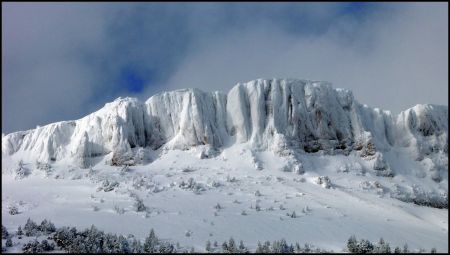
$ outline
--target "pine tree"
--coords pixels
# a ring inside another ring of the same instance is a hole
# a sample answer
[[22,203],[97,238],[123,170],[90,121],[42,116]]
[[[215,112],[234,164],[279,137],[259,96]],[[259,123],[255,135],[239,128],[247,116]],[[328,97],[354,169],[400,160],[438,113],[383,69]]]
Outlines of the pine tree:
[[372,243],[370,241],[363,239],[362,239],[359,244],[358,246],[359,250],[358,252],[363,253],[368,253],[372,252],[374,248]]
[[7,248],[8,247],[12,247],[13,244],[12,243],[11,236],[8,236],[5,244]]
[[271,246],[270,241],[266,241],[263,246],[263,252],[266,253],[270,253],[271,251],[270,246],[270,244]]
[[218,246],[217,240],[216,242],[215,240],[213,246],[217,248]]
[[124,236],[120,235],[118,239],[118,243],[119,245],[118,250],[119,248],[119,253],[129,253],[130,251],[130,249],[128,241]]
[[244,244],[242,240],[241,239],[238,247],[239,248],[239,252],[246,252],[247,250],[247,249]]
[[19,236],[23,235],[22,227],[19,225],[17,232],[18,237]]
[[133,241],[131,247],[131,252],[134,253],[142,253],[142,246],[140,240],[133,239]]
[[162,242],[159,247],[159,253],[173,253],[175,249],[175,248],[171,243],[167,242]]
[[231,237],[230,237],[228,245],[228,248],[229,252],[234,253],[238,252],[237,251],[237,249],[234,239]]
[[45,218],[41,223],[39,227],[37,228],[41,231],[47,234],[50,233],[52,233],[56,231],[56,227],[54,225],[51,221],[47,221]]
[[281,239],[279,243],[279,249],[281,253],[288,253],[289,251],[289,246],[288,246],[286,241],[285,239]]
[[6,226],[5,228],[2,224],[2,239],[7,239],[9,236],[9,234],[6,228]]
[[305,243],[304,248],[305,249],[303,249],[305,253],[307,253],[311,252],[311,245],[309,243]]
[[295,247],[295,251],[298,253],[300,253],[302,249],[301,248],[300,244],[297,242],[296,241]]
[[256,253],[263,253],[263,251],[264,253],[263,248],[261,244],[259,240],[258,242],[256,250]]
[[382,239],[384,238],[380,238],[377,249],[379,253],[391,253],[391,249],[389,243],[387,243]]
[[296,218],[297,217],[295,212],[294,210],[290,216],[292,218]]
[[294,253],[295,250],[293,244],[290,244],[289,249],[288,253],[289,252],[290,253]]
[[144,247],[144,251],[147,252],[153,253],[156,252],[156,247],[158,243],[158,239],[155,234],[153,228],[152,228],[149,235],[145,240]]
[[347,244],[347,248],[350,253],[357,253],[358,251],[358,243],[355,236],[353,235],[348,239]]
[[436,251],[437,253],[436,248],[433,247],[431,250],[431,253],[436,253]]
[[409,253],[408,246],[405,242],[405,244],[403,248],[403,253]]
[[36,223],[29,218],[28,219],[24,227],[24,231],[26,236],[31,236],[35,235],[38,229],[38,227]]
[[222,250],[225,252],[229,251],[228,250],[228,245],[226,241],[224,241],[222,245]]
[[207,240],[206,245],[206,246],[205,250],[209,252],[212,251],[211,244],[210,240]]
[[401,253],[401,251],[400,247],[397,246],[394,250],[394,253]]

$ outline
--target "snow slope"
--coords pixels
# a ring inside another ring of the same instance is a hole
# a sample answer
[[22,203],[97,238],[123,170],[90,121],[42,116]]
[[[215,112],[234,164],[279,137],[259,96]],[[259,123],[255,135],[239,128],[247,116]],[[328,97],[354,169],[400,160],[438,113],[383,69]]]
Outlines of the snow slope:
[[[436,105],[417,105],[394,116],[389,112],[359,104],[349,90],[332,88],[329,83],[294,79],[260,79],[235,85],[226,95],[219,92],[209,93],[192,88],[156,94],[143,103],[133,98],[119,98],[80,120],[58,122],[31,130],[16,132],[2,136],[2,216],[5,227],[16,227],[29,217],[40,219],[47,216],[57,224],[88,226],[93,223],[110,231],[146,235],[151,224],[161,235],[201,249],[207,239],[221,241],[233,236],[255,246],[258,240],[275,240],[283,237],[290,241],[309,241],[323,248],[339,250],[351,234],[374,240],[381,237],[401,245],[405,242],[415,248],[436,246],[440,251],[447,251],[448,217],[448,209],[448,107]],[[132,210],[133,197],[131,193],[139,194],[149,208],[146,218]],[[106,179],[119,182],[113,193],[95,189]],[[6,207],[22,201],[27,205],[19,215],[8,215]],[[286,213],[294,210],[303,216],[298,219],[286,218]],[[187,183],[190,177],[199,184],[192,187],[179,184],[183,180]],[[219,202],[225,206],[215,217],[213,206]],[[119,216],[113,209],[118,204],[127,209]],[[126,219],[127,227],[109,223],[120,219]],[[191,238],[184,236],[183,228],[195,231]],[[88,197],[104,197],[106,202],[100,204]],[[131,171],[120,174],[122,165],[130,165]],[[252,209],[258,202],[264,210],[256,212]],[[91,204],[98,204],[100,211],[90,210]],[[233,182],[226,176],[235,176],[237,181]],[[264,195],[255,198],[257,189]],[[241,215],[242,210],[248,210],[250,215]],[[280,204],[288,209],[281,211]]]

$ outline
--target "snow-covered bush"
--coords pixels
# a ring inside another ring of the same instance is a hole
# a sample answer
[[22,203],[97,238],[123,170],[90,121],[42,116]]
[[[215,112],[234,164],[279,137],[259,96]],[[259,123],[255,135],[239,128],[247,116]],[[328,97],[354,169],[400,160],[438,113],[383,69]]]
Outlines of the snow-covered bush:
[[143,204],[143,200],[136,196],[135,198],[135,202],[134,205],[133,205],[136,212],[142,212],[147,210],[147,209],[144,203]]
[[209,187],[216,188],[222,186],[222,184],[218,181],[212,179],[208,179],[207,183]]
[[448,192],[443,190],[437,191],[428,191],[417,185],[413,185],[412,187],[405,187],[395,184],[391,191],[390,196],[404,202],[414,203],[420,205],[438,208],[448,208]]
[[128,165],[124,165],[126,166],[122,166],[120,170],[120,175],[124,175],[128,173],[130,170]]
[[206,189],[203,184],[197,183],[196,183],[192,177],[191,178],[190,177],[186,183],[184,180],[179,184],[180,189],[181,188],[187,190],[191,190],[196,194],[201,194],[201,192],[206,190]]
[[252,152],[252,157],[251,155],[252,163],[253,165],[256,170],[262,170],[264,169],[263,166],[262,162],[256,158],[256,155],[255,157],[254,152]]
[[256,203],[255,208],[256,211],[261,211],[261,207],[260,207],[259,203]]
[[230,177],[228,174],[226,180],[228,182],[236,182],[239,181],[235,178],[237,177]]
[[377,177],[378,176],[389,177],[394,177],[394,173],[390,168],[388,164],[384,159],[382,154],[377,152],[375,158],[375,160],[373,164],[373,168],[376,172]]
[[182,170],[182,172],[187,173],[196,171],[196,169],[195,168],[191,166],[186,166],[188,167],[184,167]]
[[328,189],[332,187],[332,184],[330,178],[327,176],[321,176],[317,177],[316,183],[320,185],[324,188]]
[[13,205],[9,207],[8,213],[11,215],[15,215],[19,214],[19,211],[17,207]]
[[121,215],[125,213],[125,209],[120,207],[117,205],[114,206],[114,211],[119,214]]
[[303,174],[305,172],[301,163],[297,163],[299,164],[295,164],[293,167],[293,173],[299,174]]
[[24,163],[21,159],[17,164],[17,165],[13,172],[15,179],[22,179],[26,177],[30,174],[30,170],[24,166],[26,165]]
[[382,184],[377,181],[363,181],[358,185],[362,188],[361,189],[369,191],[369,190],[373,190],[376,191],[377,194],[382,195],[385,191],[385,189]]
[[50,164],[41,162],[40,161],[36,161],[36,169],[40,170],[44,172],[46,177],[50,176],[53,170]]
[[103,190],[104,192],[108,192],[113,190],[120,185],[119,184],[117,181],[110,181],[106,179],[106,180],[103,181],[100,187],[97,188],[97,191],[99,191]]
[[286,213],[286,215],[292,218],[297,218],[296,212],[294,211],[291,213]]
[[141,147],[140,147],[135,151],[134,158],[134,163],[137,164],[144,164],[148,160],[147,153],[145,149]]
[[132,184],[133,188],[134,188],[138,190],[142,189],[143,188],[148,188],[147,182],[140,176],[136,176],[138,177],[133,178],[133,182]]

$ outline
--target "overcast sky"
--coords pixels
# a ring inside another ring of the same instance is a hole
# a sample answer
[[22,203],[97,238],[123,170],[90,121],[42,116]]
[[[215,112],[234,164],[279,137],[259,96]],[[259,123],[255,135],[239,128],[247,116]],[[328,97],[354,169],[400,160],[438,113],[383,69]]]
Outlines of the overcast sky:
[[2,132],[6,133],[33,128],[53,122],[81,118],[120,96],[133,96],[143,100],[160,91],[181,88],[195,87],[208,91],[220,90],[226,93],[235,83],[260,78],[296,78],[331,81],[334,87],[351,89],[359,102],[397,113],[418,103],[430,103],[448,105],[448,3],[316,3],[46,3],[2,3]]

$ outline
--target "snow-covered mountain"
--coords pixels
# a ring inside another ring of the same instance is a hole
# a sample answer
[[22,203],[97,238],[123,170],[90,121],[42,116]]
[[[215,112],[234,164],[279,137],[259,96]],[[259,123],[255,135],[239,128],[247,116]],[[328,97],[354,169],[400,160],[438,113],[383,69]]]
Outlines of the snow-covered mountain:
[[350,91],[342,89],[333,89],[329,83],[294,79],[259,79],[244,83],[239,83],[226,95],[219,92],[208,93],[197,89],[187,89],[161,93],[153,96],[144,103],[134,98],[118,98],[113,103],[108,103],[101,109],[79,120],[58,122],[31,130],[12,133],[2,137],[2,155],[10,156],[20,152],[30,158],[45,162],[69,160],[82,167],[89,167],[90,158],[107,155],[113,165],[133,164],[136,156],[136,148],[141,147],[173,149],[186,149],[200,145],[209,145],[213,151],[240,143],[250,143],[253,148],[260,150],[271,150],[283,156],[322,151],[327,154],[342,154],[347,155],[351,152],[356,152],[362,157],[375,158],[374,167],[388,175],[395,174],[395,169],[388,169],[389,165],[382,156],[393,148],[407,148],[410,153],[411,160],[428,162],[427,174],[436,179],[447,178],[448,160],[448,107],[436,105],[417,105],[393,117],[390,112],[371,108],[356,101]]
[[390,112],[360,104],[347,89],[333,89],[329,83],[294,79],[260,79],[244,83],[239,83],[226,94],[189,89],[160,93],[143,102],[133,98],[119,98],[80,120],[58,122],[34,129],[2,135],[2,222],[9,231],[15,230],[29,217],[37,221],[47,218],[59,225],[86,227],[94,224],[101,229],[115,233],[132,234],[143,241],[151,226],[161,236],[180,243],[184,247],[192,247],[203,252],[206,240],[223,242],[232,236],[243,240],[254,252],[258,241],[285,239],[289,242],[307,242],[322,248],[341,251],[350,234],[375,241],[382,237],[397,246],[409,245],[413,251],[435,247],[444,253],[448,250],[448,106],[417,105],[394,116]]

